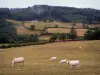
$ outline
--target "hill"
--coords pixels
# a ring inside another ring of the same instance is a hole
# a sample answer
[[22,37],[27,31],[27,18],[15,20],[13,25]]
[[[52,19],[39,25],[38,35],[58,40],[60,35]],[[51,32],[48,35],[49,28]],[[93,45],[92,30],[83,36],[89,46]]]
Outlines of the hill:
[[0,15],[6,15],[6,17],[12,19],[21,21],[34,20],[45,20],[43,21],[47,20],[54,21],[52,20],[67,22],[79,22],[92,23],[96,23],[100,22],[100,10],[93,9],[89,8],[80,8],[68,7],[56,6],[40,5],[33,5],[35,6],[24,8],[11,8],[13,9],[5,8],[0,8]]

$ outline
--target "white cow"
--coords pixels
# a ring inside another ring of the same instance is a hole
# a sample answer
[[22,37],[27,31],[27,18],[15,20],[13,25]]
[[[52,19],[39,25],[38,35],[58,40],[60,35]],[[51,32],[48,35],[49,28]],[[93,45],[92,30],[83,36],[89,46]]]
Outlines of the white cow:
[[83,47],[78,47],[81,49]]
[[78,60],[70,60],[72,61],[68,60],[67,59],[67,64],[69,64],[71,68],[80,68],[80,61]]
[[66,59],[63,60],[62,61],[61,59],[60,64],[64,64],[68,62],[67,61]]
[[0,49],[0,51],[3,51],[3,49]]
[[56,57],[51,57],[50,60],[52,61],[54,61],[58,58]]
[[24,66],[24,57],[16,57],[18,58],[14,58],[12,62],[12,68],[15,64],[19,63],[23,63]]

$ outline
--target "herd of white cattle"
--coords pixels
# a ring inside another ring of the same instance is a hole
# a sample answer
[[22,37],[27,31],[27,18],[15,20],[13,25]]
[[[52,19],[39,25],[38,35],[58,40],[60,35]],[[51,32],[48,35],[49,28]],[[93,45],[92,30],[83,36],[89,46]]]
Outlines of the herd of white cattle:
[[[61,59],[59,63],[62,64],[67,64],[72,68],[80,68],[80,61],[78,60],[71,60],[63,59],[62,61]],[[24,57],[17,57],[18,58],[14,58],[12,61],[12,68],[15,64],[19,63],[22,63],[24,66]],[[50,61],[56,61],[57,59],[57,57],[52,57],[51,56]]]
[[[63,59],[62,61],[61,59],[59,63],[62,64],[67,64],[72,68],[80,68],[80,61],[78,60],[71,60]],[[13,59],[12,62],[12,68],[15,64],[22,63],[24,66],[24,57],[17,57]],[[51,56],[50,61],[56,61],[57,59],[57,57],[52,57]],[[0,51],[3,51],[1,48]],[[81,48],[83,47],[78,47]]]

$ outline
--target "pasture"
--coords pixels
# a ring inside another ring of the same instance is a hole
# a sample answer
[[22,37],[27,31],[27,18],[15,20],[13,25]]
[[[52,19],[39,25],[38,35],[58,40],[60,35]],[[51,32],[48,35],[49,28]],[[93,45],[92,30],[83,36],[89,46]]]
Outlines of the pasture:
[[[71,26],[72,28],[73,23],[65,22],[59,22],[53,21],[55,22],[50,22],[36,21],[20,21],[12,20],[8,19],[7,21],[14,23],[17,30],[17,33],[20,34],[30,34],[28,35],[33,34],[41,34],[42,31],[40,30],[43,30],[45,26],[48,27],[55,27],[57,25],[58,28],[47,28],[47,30],[45,30],[49,33],[69,33]],[[81,23],[75,23],[77,24],[73,27],[78,28],[76,29],[77,31],[77,35],[80,36],[84,36],[84,33],[88,30],[83,28],[83,24]],[[93,28],[94,27],[100,27],[100,24],[94,25],[96,24],[90,24],[92,25],[88,25],[88,26]],[[29,29],[31,25],[35,25],[35,29],[37,30],[31,30],[27,29],[28,27]],[[22,26],[23,23],[24,26]],[[25,28],[26,26],[27,28]]]
[[[31,25],[35,25],[36,28],[35,29],[39,30],[43,30],[45,26],[48,27],[55,27],[56,24],[59,28],[60,27],[68,28],[68,29],[72,27],[73,23],[65,22],[55,22],[57,21],[52,22],[48,22],[36,21],[20,21],[12,20],[8,19],[7,21],[14,23],[18,25],[21,25],[23,22],[23,25],[29,28],[30,28]],[[83,27],[82,23],[76,23],[75,29],[76,28],[80,28],[78,29],[82,28],[83,28]]]
[[[70,31],[70,29],[62,28],[47,28],[46,32],[47,31],[49,33],[69,33]],[[76,29],[78,37],[79,36],[84,36],[85,32],[86,34],[87,29]]]
[[[57,42],[48,44],[40,45],[36,45],[21,47],[5,49],[2,49],[5,51],[1,52],[0,53],[0,75],[100,75],[100,41],[76,41],[74,42],[71,41],[67,42]],[[68,64],[59,64],[59,61],[63,59],[74,60],[80,60],[80,69],[71,69]],[[23,67],[21,64],[17,65],[14,67],[11,66],[12,59],[20,56],[26,57],[25,58],[25,62]],[[56,61],[50,61],[49,59],[54,56],[58,57]],[[82,47],[81,49],[79,48],[80,46]]]

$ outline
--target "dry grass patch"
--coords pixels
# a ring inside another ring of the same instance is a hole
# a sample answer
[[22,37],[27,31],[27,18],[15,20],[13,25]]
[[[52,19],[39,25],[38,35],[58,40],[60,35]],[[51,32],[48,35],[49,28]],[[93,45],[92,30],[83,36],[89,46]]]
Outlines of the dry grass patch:
[[[46,31],[49,33],[69,33],[70,31],[70,29],[62,28],[48,28]],[[88,30],[86,29],[76,29],[77,31],[77,35],[80,36],[84,36],[84,33]]]
[[[48,44],[42,45],[29,46],[14,48],[4,49],[4,51],[2,55],[0,52],[0,56],[2,56],[5,58],[0,60],[4,62],[5,63],[1,63],[3,64],[1,65],[5,67],[0,72],[0,74],[5,75],[99,75],[100,73],[100,45],[100,41],[81,41],[79,42],[61,42]],[[66,64],[59,64],[59,61],[62,59],[66,59],[64,58],[72,60],[76,59],[80,60],[81,64],[81,68],[79,69],[72,69]],[[11,65],[12,59],[15,57],[19,57],[17,56],[21,56],[25,57],[25,62],[24,67],[18,67],[20,66],[12,67]],[[56,56],[57,57],[57,61],[53,62],[49,61],[48,59],[52,57],[52,56]],[[80,50],[79,46],[83,47]]]
[[22,26],[18,26],[16,27],[17,29],[17,33],[20,34],[29,34],[27,35],[32,34],[40,34],[40,31],[34,31],[36,30],[32,31],[27,29]]

